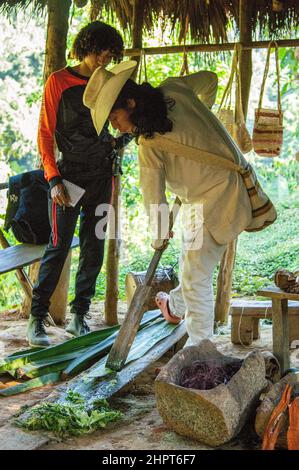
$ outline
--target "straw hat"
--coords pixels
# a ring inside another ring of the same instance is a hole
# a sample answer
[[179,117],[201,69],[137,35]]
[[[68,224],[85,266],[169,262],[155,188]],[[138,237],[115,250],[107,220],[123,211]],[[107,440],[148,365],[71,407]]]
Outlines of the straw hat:
[[130,60],[121,62],[108,71],[102,67],[98,67],[91,76],[85,89],[83,100],[84,105],[91,109],[91,114],[94,125],[98,134],[100,133],[122,88],[133,72],[138,62],[135,61]]

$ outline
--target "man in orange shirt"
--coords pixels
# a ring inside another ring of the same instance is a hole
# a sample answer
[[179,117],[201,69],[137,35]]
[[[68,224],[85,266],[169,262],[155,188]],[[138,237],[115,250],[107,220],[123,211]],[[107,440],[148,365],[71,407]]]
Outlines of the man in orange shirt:
[[[49,243],[42,260],[38,280],[33,290],[32,307],[28,325],[27,336],[31,346],[47,347],[50,343],[46,330],[50,298],[56,287],[72,241],[78,217],[80,216],[80,256],[75,287],[75,297],[71,303],[72,320],[66,330],[77,337],[88,332],[89,328],[85,320],[91,300],[95,292],[96,280],[102,265],[104,253],[104,239],[98,239],[94,228],[101,218],[95,215],[96,208],[100,203],[110,203],[112,190],[112,155],[130,141],[130,137],[126,134],[116,139],[109,133],[107,121],[99,136],[93,125],[90,110],[83,103],[83,94],[90,77],[97,68],[106,66],[113,60],[117,62],[121,60],[124,46],[122,38],[116,29],[98,20],[87,25],[80,31],[75,39],[72,50],[72,56],[79,61],[78,65],[65,68],[51,74],[46,83],[41,110],[38,137],[38,145],[44,168],[44,175],[49,184],[49,210],[52,232]],[[85,189],[82,199],[73,207],[69,205],[69,199],[63,182],[63,178]],[[56,163],[55,154],[55,141],[62,156]]]

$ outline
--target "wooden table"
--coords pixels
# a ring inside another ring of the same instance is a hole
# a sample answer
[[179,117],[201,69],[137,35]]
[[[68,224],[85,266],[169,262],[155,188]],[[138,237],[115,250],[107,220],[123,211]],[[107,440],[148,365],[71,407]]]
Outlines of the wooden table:
[[279,361],[281,369],[281,373],[283,373],[290,368],[289,343],[288,314],[288,300],[292,300],[299,301],[299,294],[286,293],[274,285],[257,292],[258,295],[271,298],[272,304],[272,320],[273,326],[272,330],[273,344],[273,353]]

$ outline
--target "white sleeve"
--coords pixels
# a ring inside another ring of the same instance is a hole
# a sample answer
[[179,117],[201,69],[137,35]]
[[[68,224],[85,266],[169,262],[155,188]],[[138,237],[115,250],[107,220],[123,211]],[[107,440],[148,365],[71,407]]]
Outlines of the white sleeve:
[[152,246],[157,249],[161,244],[168,232],[168,223],[165,222],[162,227],[158,224],[157,215],[157,211],[161,211],[165,214],[169,210],[165,192],[166,191],[165,172],[163,161],[161,157],[161,151],[141,145],[139,147],[139,158],[140,184],[143,197],[143,201],[147,215],[149,216],[149,222],[153,241]]
[[215,102],[217,92],[218,82],[218,78],[216,73],[208,71],[200,71],[193,74],[181,77],[184,82],[188,85],[205,105],[209,108],[211,108]]

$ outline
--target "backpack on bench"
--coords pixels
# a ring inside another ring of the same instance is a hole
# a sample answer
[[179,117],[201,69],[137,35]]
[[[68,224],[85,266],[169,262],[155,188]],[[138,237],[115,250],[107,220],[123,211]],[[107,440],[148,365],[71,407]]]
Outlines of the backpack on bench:
[[23,243],[40,244],[48,243],[51,231],[48,214],[48,194],[49,186],[45,178],[42,170],[35,170],[28,172],[13,176],[9,178],[9,186],[7,195],[8,199],[4,227],[6,231],[11,229],[15,237],[18,241]]

